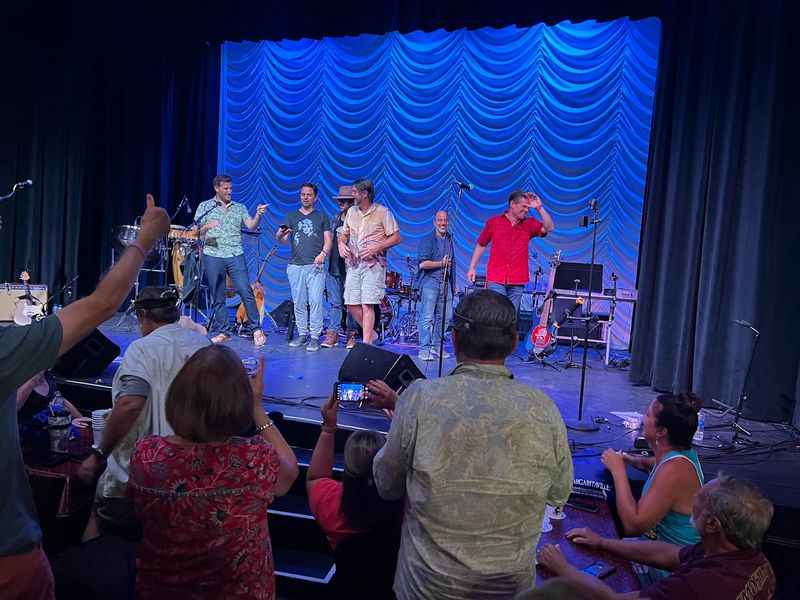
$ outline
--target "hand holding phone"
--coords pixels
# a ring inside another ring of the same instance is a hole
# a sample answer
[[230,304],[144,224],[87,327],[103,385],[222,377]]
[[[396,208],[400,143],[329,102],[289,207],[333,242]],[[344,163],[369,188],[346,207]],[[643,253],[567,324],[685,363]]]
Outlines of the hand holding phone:
[[346,403],[351,404],[356,404],[360,407],[365,406],[368,394],[366,386],[362,383],[346,382],[337,382],[334,387],[334,396],[338,404]]
[[616,570],[615,566],[606,564],[598,561],[587,566],[581,569],[581,571],[597,578],[603,578],[611,574]]

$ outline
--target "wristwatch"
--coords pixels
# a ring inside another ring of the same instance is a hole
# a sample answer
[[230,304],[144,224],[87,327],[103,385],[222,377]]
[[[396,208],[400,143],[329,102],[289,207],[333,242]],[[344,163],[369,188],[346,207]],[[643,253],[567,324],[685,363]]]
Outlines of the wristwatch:
[[97,445],[92,445],[90,452],[95,455],[99,457],[102,461],[106,461],[107,459],[107,454]]

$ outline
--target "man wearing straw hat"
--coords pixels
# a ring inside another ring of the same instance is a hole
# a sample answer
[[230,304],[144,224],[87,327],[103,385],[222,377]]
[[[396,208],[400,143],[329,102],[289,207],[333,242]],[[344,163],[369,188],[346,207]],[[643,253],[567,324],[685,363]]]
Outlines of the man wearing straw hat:
[[89,539],[104,531],[112,530],[124,536],[138,538],[139,526],[127,497],[127,487],[129,463],[136,441],[150,435],[166,436],[173,433],[165,417],[165,401],[170,384],[185,363],[197,350],[210,344],[208,337],[179,324],[178,294],[169,288],[159,287],[145,287],[133,303],[142,336],[129,345],[112,383],[113,409],[106,419],[102,434],[91,455],[82,463],[78,476],[86,483],[91,484],[99,477],[96,493],[94,511],[95,520],[91,519],[83,538]]
[[333,242],[330,253],[326,285],[326,292],[329,305],[328,319],[329,323],[325,338],[321,345],[324,348],[332,348],[338,344],[340,329],[346,329],[348,348],[355,344],[355,333],[348,325],[348,318],[343,296],[346,276],[346,267],[344,259],[340,255],[338,247],[338,229],[343,226],[345,217],[349,208],[353,206],[354,200],[352,185],[340,186],[337,195],[332,198],[338,203],[339,212],[332,220]]

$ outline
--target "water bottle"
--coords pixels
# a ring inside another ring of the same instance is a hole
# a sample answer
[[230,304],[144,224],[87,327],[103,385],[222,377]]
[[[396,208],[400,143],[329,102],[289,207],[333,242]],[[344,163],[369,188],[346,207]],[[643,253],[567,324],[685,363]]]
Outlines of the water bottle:
[[704,438],[704,426],[705,418],[704,411],[701,409],[698,413],[698,422],[697,429],[693,437],[693,442],[701,442]]
[[48,428],[50,440],[50,452],[63,453],[68,453],[69,431],[71,420],[70,415],[64,406],[64,398],[57,390],[49,407],[48,422]]

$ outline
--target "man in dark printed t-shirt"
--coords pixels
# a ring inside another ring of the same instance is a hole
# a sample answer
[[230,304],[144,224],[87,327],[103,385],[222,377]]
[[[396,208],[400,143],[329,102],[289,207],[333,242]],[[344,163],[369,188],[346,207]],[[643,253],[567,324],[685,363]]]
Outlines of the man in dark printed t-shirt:
[[774,596],[776,584],[775,575],[760,547],[773,516],[773,506],[752,483],[721,475],[703,486],[696,496],[691,517],[701,537],[701,543],[682,547],[658,541],[633,541],[602,538],[587,528],[573,529],[566,534],[571,542],[612,553],[620,557],[671,571],[670,575],[637,592],[617,593],[599,580],[580,571],[568,564],[558,546],[547,545],[542,549],[539,562],[550,571],[572,583],[588,598],[615,599],[688,600],[770,600]]

